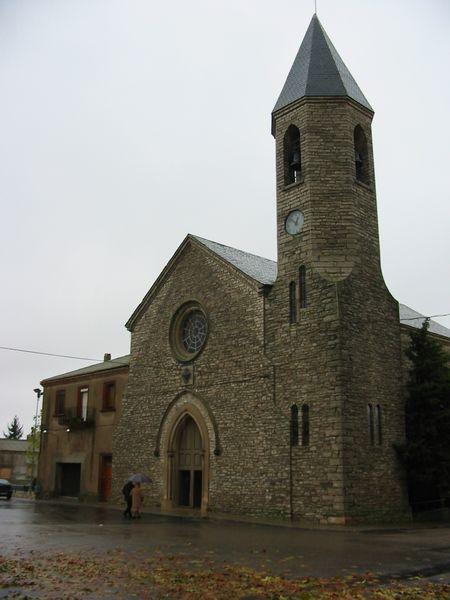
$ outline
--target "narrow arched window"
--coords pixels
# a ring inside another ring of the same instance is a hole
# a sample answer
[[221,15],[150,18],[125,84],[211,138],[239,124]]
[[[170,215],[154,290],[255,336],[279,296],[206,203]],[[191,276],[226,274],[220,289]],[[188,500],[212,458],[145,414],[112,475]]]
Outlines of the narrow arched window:
[[373,408],[371,404],[367,404],[367,418],[368,434],[369,440],[371,445],[374,445],[374,436],[373,415]]
[[369,171],[368,148],[366,136],[361,126],[357,125],[354,130],[354,145],[355,167],[355,172],[356,180],[360,181],[366,184],[369,184]]
[[377,441],[378,445],[382,445],[382,421],[381,406],[377,403],[375,410],[376,433],[377,437]]
[[299,438],[299,431],[298,412],[298,408],[296,404],[291,406],[290,429],[290,440],[291,446],[298,446]]
[[297,312],[296,289],[296,283],[292,281],[289,285],[289,315],[290,323],[295,323],[297,320]]
[[307,300],[306,277],[306,269],[303,264],[299,269],[299,304],[301,309],[306,308],[307,304]]
[[302,446],[309,446],[310,429],[309,418],[309,407],[307,404],[303,404],[301,413],[302,419]]
[[301,177],[301,158],[300,135],[299,129],[294,125],[290,125],[285,133],[284,142],[284,160],[285,186],[300,181]]

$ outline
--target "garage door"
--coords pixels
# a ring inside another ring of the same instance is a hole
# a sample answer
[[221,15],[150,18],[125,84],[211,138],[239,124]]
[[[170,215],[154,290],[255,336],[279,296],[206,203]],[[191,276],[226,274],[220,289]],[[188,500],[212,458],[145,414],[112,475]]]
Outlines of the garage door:
[[65,496],[79,496],[80,491],[81,463],[59,463],[60,479],[60,495]]

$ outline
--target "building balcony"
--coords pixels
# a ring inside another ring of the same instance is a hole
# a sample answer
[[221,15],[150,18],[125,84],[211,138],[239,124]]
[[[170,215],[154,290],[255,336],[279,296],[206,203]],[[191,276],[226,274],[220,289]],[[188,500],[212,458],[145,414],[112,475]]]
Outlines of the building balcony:
[[75,408],[69,408],[64,411],[64,414],[58,416],[58,423],[64,426],[71,431],[81,430],[95,427],[95,419],[96,415],[95,408],[89,408],[84,413],[80,413],[80,411]]

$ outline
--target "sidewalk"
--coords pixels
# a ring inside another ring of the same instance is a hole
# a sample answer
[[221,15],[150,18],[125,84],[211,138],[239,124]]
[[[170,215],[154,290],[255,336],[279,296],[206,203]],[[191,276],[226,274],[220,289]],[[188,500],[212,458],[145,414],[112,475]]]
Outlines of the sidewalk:
[[[144,507],[141,513],[175,519],[183,519],[194,521],[229,522],[251,524],[263,526],[305,530],[334,531],[339,532],[352,531],[356,532],[360,531],[389,532],[395,533],[401,531],[429,529],[450,529],[450,521],[411,521],[399,523],[381,523],[366,525],[350,525],[317,524],[303,521],[289,521],[247,516],[237,514],[212,512],[205,515],[196,510],[180,508],[168,511],[156,507],[148,508]],[[125,506],[103,502],[81,502],[76,498],[63,497],[45,500],[32,498],[28,497],[20,497],[20,500],[42,504],[57,505],[69,505],[119,511],[123,512]]]

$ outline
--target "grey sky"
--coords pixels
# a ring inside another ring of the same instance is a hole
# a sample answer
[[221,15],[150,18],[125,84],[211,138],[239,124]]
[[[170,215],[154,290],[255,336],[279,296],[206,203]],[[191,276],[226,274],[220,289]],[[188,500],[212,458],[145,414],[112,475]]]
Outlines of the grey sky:
[[[102,359],[104,351],[119,355],[129,352],[129,335],[123,325],[184,237],[189,232],[271,258],[276,258],[274,142],[270,134],[270,114],[312,16],[314,0],[201,0],[158,3],[147,0],[0,0],[0,91],[1,305],[0,345]],[[425,314],[450,313],[449,118],[450,5],[447,1],[319,0],[318,11],[323,26],[375,111],[373,129],[383,273],[395,298]],[[28,428],[34,409],[33,389],[43,378],[89,364],[78,361],[0,351],[0,434],[16,412]],[[450,317],[436,320],[450,328]]]

